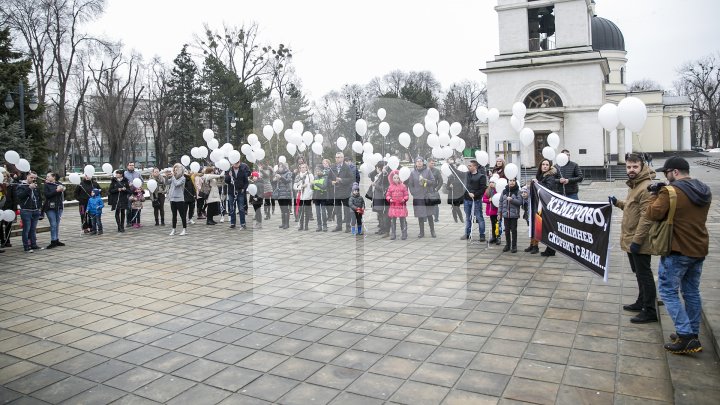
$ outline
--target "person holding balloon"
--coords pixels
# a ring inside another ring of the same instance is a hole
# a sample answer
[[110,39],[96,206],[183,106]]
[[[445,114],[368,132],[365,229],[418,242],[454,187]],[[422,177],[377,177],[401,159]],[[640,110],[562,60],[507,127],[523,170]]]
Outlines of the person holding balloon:
[[[558,170],[553,165],[552,161],[548,159],[542,159],[536,172],[536,176],[532,181],[540,185],[553,192],[558,192],[559,176]],[[533,254],[539,253],[539,240],[533,238],[531,241],[531,246],[524,250]],[[550,248],[545,248],[547,249],[540,254],[543,256],[555,256],[555,251]]]
[[[186,235],[187,221],[186,217],[188,208],[186,201],[186,191],[185,187],[188,180],[185,175],[185,169],[182,164],[178,163],[173,165],[172,172],[166,177],[167,197],[170,202],[170,206],[172,215],[172,229],[169,236],[175,235],[178,215],[179,215],[182,223],[182,229],[180,236]],[[194,198],[194,193],[192,197]]]
[[264,187],[264,182],[259,172],[253,171],[250,175],[248,188],[247,189],[249,195],[249,202],[252,206],[255,212],[253,229],[262,229],[262,223],[263,215],[262,215]]
[[59,240],[59,225],[63,212],[64,196],[65,186],[57,180],[59,176],[55,173],[51,172],[47,174],[44,187],[45,202],[43,206],[43,210],[47,216],[50,226],[51,242],[46,249],[50,249],[66,245]]
[[100,189],[92,189],[91,197],[88,202],[87,210],[92,226],[92,231],[89,233],[92,235],[103,235],[102,216],[102,211],[104,207],[104,203],[102,197]]
[[4,173],[0,173],[0,196],[0,209],[5,210],[0,217],[0,249],[4,247],[12,247],[10,240],[11,227],[16,215],[15,212],[17,205],[15,196],[16,192],[16,184],[12,183],[13,178],[9,175],[8,171]]
[[508,184],[502,192],[500,199],[500,214],[505,225],[505,234],[506,244],[502,252],[517,253],[517,225],[523,203],[516,177],[508,180]]
[[279,161],[277,170],[273,178],[276,183],[276,187],[273,191],[273,199],[277,200],[281,211],[281,222],[280,229],[288,229],[289,227],[292,193],[292,173],[289,169],[287,163]]
[[25,253],[31,253],[35,250],[39,250],[36,238],[36,229],[42,206],[42,200],[40,192],[36,183],[37,173],[30,171],[27,175],[26,180],[21,182],[17,187],[16,194],[17,198],[17,202],[20,208],[20,215],[23,222],[22,237],[23,245]]
[[[87,205],[92,193],[92,189],[100,189],[100,185],[95,181],[89,173],[85,173],[75,188],[74,197],[78,202],[78,206],[80,217],[82,230],[84,234],[89,234],[91,227],[90,219],[86,212]],[[77,181],[77,177],[75,177],[75,181]]]
[[388,204],[386,198],[386,193],[389,186],[389,180],[388,175],[390,171],[390,166],[385,164],[382,160],[375,165],[375,170],[368,175],[372,182],[372,210],[377,213],[379,228],[376,234],[380,235],[384,238],[389,236],[390,228],[390,219],[388,216]]
[[115,212],[115,219],[117,226],[117,232],[121,233],[125,232],[126,211],[129,205],[130,185],[124,175],[123,170],[115,170],[113,178],[111,182],[108,194],[108,203]]
[[299,231],[305,230],[305,231],[309,230],[308,226],[312,209],[312,205],[313,190],[312,186],[314,181],[314,177],[308,170],[307,164],[303,163],[299,165],[299,172],[295,175],[294,186],[294,190],[296,191],[297,203],[299,210],[297,217],[299,221]]
[[401,240],[407,240],[407,220],[408,212],[406,204],[409,199],[409,194],[407,186],[402,182],[399,170],[392,170],[388,176],[390,182],[386,194],[386,199],[389,204],[388,213],[391,222],[390,231],[390,240],[396,240],[397,220],[399,217],[401,228]]
[[447,194],[448,194],[447,203],[450,204],[454,221],[458,224],[458,218],[460,222],[464,222],[463,213],[459,206],[463,205],[464,195],[464,190],[461,178],[462,174],[458,171],[455,159],[451,158],[446,161],[448,166],[446,170],[450,170],[446,184]]
[[218,224],[214,220],[214,216],[220,215],[220,193],[217,180],[223,176],[219,174],[215,174],[215,167],[206,167],[201,178],[202,182],[209,186],[209,191],[206,200],[206,225],[214,225]]
[[494,177],[489,180],[488,185],[483,195],[482,200],[486,207],[485,213],[490,218],[491,226],[491,231],[492,237],[489,242],[490,244],[494,243],[498,245],[500,244],[500,234],[495,232],[498,225],[498,209],[499,205],[494,205],[493,197],[499,192],[496,188],[496,183]]
[[249,184],[249,179],[251,172],[249,166],[239,160],[232,165],[232,167],[225,174],[224,181],[228,188],[228,197],[230,224],[230,228],[236,228],[236,210],[237,210],[240,222],[240,227],[246,230],[246,210],[245,206],[246,202],[246,191]]
[[492,168],[491,172],[491,176],[496,175],[500,178],[507,178],[505,174],[505,165],[506,163],[504,157],[500,156],[498,156],[496,160],[496,165]]
[[558,155],[556,158],[557,165],[559,166],[559,173],[560,177],[558,187],[558,191],[570,199],[579,200],[578,193],[579,188],[578,184],[582,182],[584,178],[584,176],[578,164],[570,160],[570,153],[568,149],[563,149],[561,153],[566,156],[562,156]]
[[145,200],[144,193],[142,186],[142,181],[136,177],[131,184],[132,188],[132,193],[130,197],[130,201],[131,215],[130,222],[133,228],[138,229],[142,227],[140,220],[141,217],[140,214],[143,208],[143,204]]
[[[131,186],[131,190],[134,195],[135,189],[142,186],[142,182],[143,182],[141,174],[139,170],[135,170],[135,162],[128,162],[126,168],[128,169],[124,172],[124,176],[128,181]],[[127,219],[127,226],[131,226],[131,220],[134,219],[131,211],[132,207],[128,207],[126,221]],[[139,179],[140,183],[140,186],[136,186],[137,183],[133,180]],[[140,219],[138,216],[137,221],[139,225]],[[138,210],[137,215],[141,214]]]
[[165,226],[165,213],[164,209],[166,196],[166,181],[165,177],[158,168],[154,168],[152,173],[148,182],[148,189],[150,193],[151,204],[153,208],[155,222],[155,226]]
[[473,217],[479,226],[479,230],[480,242],[485,242],[485,224],[482,212],[482,194],[485,190],[487,181],[487,177],[483,169],[480,169],[479,164],[477,160],[471,160],[467,166],[468,170],[465,174],[464,183],[465,194],[464,195],[465,227],[465,232],[460,240],[471,240],[471,234]]
[[431,192],[434,188],[436,181],[430,169],[426,166],[425,161],[422,157],[418,156],[415,160],[415,168],[411,173],[408,183],[408,187],[410,192],[413,197],[413,209],[414,215],[418,220],[420,231],[417,238],[421,238],[425,236],[424,227],[425,221],[427,221],[430,229],[431,236],[435,238],[434,222],[432,217],[434,209],[433,205],[430,200]]

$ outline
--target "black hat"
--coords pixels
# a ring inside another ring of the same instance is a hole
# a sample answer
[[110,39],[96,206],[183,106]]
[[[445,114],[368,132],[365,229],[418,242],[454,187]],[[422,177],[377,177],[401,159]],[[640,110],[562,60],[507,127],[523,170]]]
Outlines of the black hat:
[[656,170],[656,172],[665,172],[677,169],[683,171],[689,171],[689,164],[683,157],[673,156],[665,161],[664,166]]

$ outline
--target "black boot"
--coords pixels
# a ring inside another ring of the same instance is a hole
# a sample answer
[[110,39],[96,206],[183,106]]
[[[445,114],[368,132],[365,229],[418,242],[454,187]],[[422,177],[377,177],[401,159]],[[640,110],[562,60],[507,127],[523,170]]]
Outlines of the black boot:
[[530,251],[531,254],[535,254],[539,253],[539,249],[538,245],[533,245],[531,250]]
[[430,231],[431,236],[432,238],[436,238],[436,235],[434,227],[433,217],[428,217],[428,223]]
[[285,215],[285,229],[289,229],[290,225],[290,219],[291,213],[289,212],[288,211]]
[[419,227],[420,231],[418,235],[418,238],[422,238],[425,236],[424,229],[424,220],[425,219],[421,218],[417,221],[419,221]]
[[397,226],[396,220],[397,219],[393,218],[391,226],[390,235],[390,240],[396,240],[396,224]]
[[636,316],[630,319],[631,323],[641,324],[646,323],[657,322],[658,318],[656,313],[653,309],[649,310],[643,308]]
[[691,334],[693,335],[677,335],[676,339],[671,342],[664,345],[664,349],[674,354],[685,354],[694,353],[702,351],[702,346],[699,340],[697,335]]
[[401,218],[400,222],[401,226],[401,238],[402,240],[406,240],[408,235],[407,234],[408,227],[407,226],[407,222],[406,218]]

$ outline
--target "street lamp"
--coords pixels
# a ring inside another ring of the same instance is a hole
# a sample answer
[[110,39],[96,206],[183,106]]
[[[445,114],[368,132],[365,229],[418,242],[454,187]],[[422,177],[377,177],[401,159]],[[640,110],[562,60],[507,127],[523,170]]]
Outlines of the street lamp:
[[227,106],[225,111],[226,125],[226,143],[230,143],[230,130],[231,126],[234,129],[237,124],[238,121],[243,121],[243,119],[242,118],[238,119],[235,114],[234,112],[230,112],[229,108]]
[[[21,132],[25,137],[25,121],[24,98],[24,86],[22,80],[18,83],[18,93],[8,92],[4,101],[5,107],[9,110],[14,107],[14,102],[12,98],[11,94],[17,94],[19,97],[20,125]],[[30,98],[28,105],[31,111],[35,111],[38,106],[38,101],[36,95],[33,93],[31,93]]]

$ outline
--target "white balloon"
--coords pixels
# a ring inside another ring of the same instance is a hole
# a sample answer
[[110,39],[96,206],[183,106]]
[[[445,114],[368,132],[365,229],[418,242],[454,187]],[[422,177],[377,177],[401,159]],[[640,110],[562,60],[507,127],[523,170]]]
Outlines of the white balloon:
[[362,143],[358,141],[354,141],[352,144],[352,150],[356,153],[363,153],[364,148]]
[[452,174],[452,172],[449,165],[447,163],[443,163],[441,166],[441,170],[442,174],[448,177]]
[[460,137],[454,136],[450,139],[449,144],[449,146],[454,149],[456,149],[462,140]]
[[487,152],[485,151],[479,150],[481,151],[476,151],[476,159],[477,159],[480,166],[485,166],[488,164],[489,160],[489,156]]
[[397,169],[399,166],[400,162],[398,157],[396,156],[391,156],[388,160],[388,166],[393,170],[397,170]]
[[262,146],[260,142],[257,143],[251,146],[251,150],[254,152],[258,152],[257,151],[262,149]]
[[441,133],[438,137],[439,143],[441,146],[445,146],[449,145],[450,141],[450,137],[448,133]]
[[210,150],[215,150],[219,148],[219,144],[218,140],[214,138],[207,142],[207,145]]
[[418,123],[414,124],[414,125],[412,130],[414,135],[417,137],[419,137],[423,135],[425,129],[423,125],[424,124]]
[[257,161],[261,161],[265,158],[266,154],[267,153],[263,150],[265,149],[259,149],[252,152],[254,156]]
[[519,133],[522,129],[524,125],[524,120],[523,118],[519,118],[513,115],[510,119],[510,123],[512,128],[517,132]]
[[355,127],[356,133],[362,137],[364,137],[367,131],[367,122],[363,119],[358,119],[355,123]]
[[434,147],[431,152],[433,157],[440,159],[443,157],[443,153],[441,148],[439,147]]
[[298,151],[303,152],[307,149],[307,148],[306,144],[301,142],[297,147]]
[[248,134],[247,140],[248,144],[253,145],[259,142],[258,136],[255,134],[250,134],[249,136]]
[[156,180],[154,179],[150,179],[149,181],[148,179],[147,186],[148,190],[152,193],[154,193],[157,188],[158,184]]
[[384,120],[384,119],[386,115],[386,111],[384,108],[380,108],[379,110],[378,108],[377,115],[378,117],[381,121]]
[[249,162],[254,163],[256,161],[256,157],[254,152],[251,151],[247,156],[246,154],[246,158]]
[[304,145],[303,139],[303,135],[301,133],[297,133],[293,131],[291,137],[291,143],[296,144],[294,145],[298,146],[298,150],[302,150],[300,145]]
[[206,143],[210,141],[210,140],[214,138],[214,132],[211,130],[213,129],[205,129],[202,136]]
[[379,131],[382,136],[385,137],[387,136],[390,130],[390,126],[389,125],[387,122],[381,122],[379,125]]
[[218,149],[215,150],[214,149],[210,155],[210,160],[215,163],[216,163],[221,160],[224,159],[224,154],[222,150]]
[[437,124],[438,135],[449,135],[450,129],[450,125],[447,121],[443,120]]
[[284,124],[282,120],[278,119],[277,119],[273,121],[272,127],[273,129],[276,134],[280,134],[284,127]]
[[371,172],[374,165],[371,165],[370,162],[363,162],[360,166],[359,170],[363,173],[367,173]]
[[466,165],[459,165],[457,169],[458,169],[458,171],[465,173],[469,171],[469,170]]
[[372,154],[374,149],[372,144],[369,142],[365,142],[363,145],[363,151],[366,153]]
[[11,222],[15,221],[16,217],[16,215],[15,211],[11,210],[5,210],[3,214],[3,220],[6,222]]
[[618,107],[611,103],[606,103],[599,109],[598,114],[598,119],[601,125],[605,130],[610,131],[616,130],[619,124]]
[[556,163],[561,167],[565,166],[569,161],[569,157],[568,155],[564,153],[561,153],[556,156]]
[[257,187],[255,184],[251,184],[247,186],[247,191],[251,196],[255,196],[257,193]]
[[404,132],[399,135],[398,140],[401,145],[406,148],[408,148],[411,142],[411,139],[409,134],[405,132]]
[[479,106],[476,110],[476,116],[481,123],[483,123],[487,122],[488,118],[488,108],[484,106]]
[[526,114],[526,106],[521,102],[517,102],[513,104],[512,108],[513,116],[515,116],[519,118],[524,118]]
[[289,143],[293,143],[292,140],[294,135],[294,131],[291,129],[286,129],[283,134],[285,140]]
[[234,150],[228,154],[228,159],[231,164],[234,164],[241,160],[241,155],[240,151]]
[[297,150],[297,146],[295,144],[289,143],[286,145],[286,149],[289,154],[289,155],[294,156]]
[[488,123],[492,123],[496,122],[499,118],[499,110],[496,108],[490,108],[488,111],[488,119],[487,117]]
[[303,133],[302,134],[302,142],[306,145],[308,146],[312,144],[314,139],[312,132],[306,131]]
[[77,173],[71,173],[68,177],[69,181],[73,184],[77,185],[80,184],[81,180],[81,178],[79,174]]
[[[95,170],[94,166],[90,165],[86,165],[84,168],[83,173],[88,176],[90,177],[94,176],[95,172]],[[22,170],[20,171],[26,171],[24,170],[20,169]]]
[[431,134],[433,134],[437,133],[438,128],[437,127],[437,123],[431,120],[427,119],[427,117],[426,116],[425,125],[425,129]]
[[514,163],[510,163],[505,166],[505,167],[504,171],[505,175],[508,179],[514,179],[518,176],[519,170],[518,166]]
[[292,125],[292,130],[298,134],[303,134],[304,130],[304,124],[300,121],[294,121]]
[[191,150],[191,156],[196,159],[200,157],[199,154],[199,149],[197,147],[193,147]]
[[[225,152],[225,154],[226,154],[233,150],[234,150],[234,146],[230,143],[225,143],[219,148]],[[255,134],[250,134],[253,135]],[[257,139],[257,136],[256,137]]]
[[315,154],[320,155],[322,155],[323,152],[323,148],[321,143],[313,143],[312,146],[312,150]]
[[547,138],[547,141],[548,145],[555,149],[558,148],[558,147],[560,143],[560,139],[557,133],[550,133]]
[[216,164],[217,167],[222,170],[225,171],[229,170],[231,166],[230,162],[226,159],[220,159]]
[[111,164],[110,163],[106,163],[102,165],[102,167],[103,171],[107,174],[112,174],[113,172],[113,168]]
[[427,116],[431,118],[436,124],[439,120],[440,115],[438,110],[435,108],[429,108],[427,112]]
[[209,153],[208,148],[204,146],[201,146],[197,149],[199,149],[199,158],[207,158]]
[[322,134],[315,134],[314,139],[314,141],[320,144],[322,144],[324,139]]
[[508,180],[505,178],[497,178],[499,179],[495,180],[496,186],[496,190],[499,190],[497,191],[502,192],[502,190],[504,190],[508,183]]
[[[286,163],[287,161],[286,157],[282,155],[280,157],[279,155],[278,161],[281,163]],[[273,170],[275,171],[278,169],[276,168]]]
[[409,178],[411,174],[411,170],[407,167],[403,167],[399,169],[399,174],[401,181],[405,181]]
[[463,152],[466,148],[466,144],[465,140],[461,138],[458,147],[455,149],[459,152]]
[[4,181],[4,176],[1,170],[0,173],[0,183],[1,185]]
[[[16,166],[17,169],[22,172],[29,172],[30,170],[30,165],[28,161],[26,159],[20,158],[17,163]],[[94,167],[93,169],[93,175],[94,173]]]
[[344,150],[347,145],[347,140],[343,137],[339,137],[336,142],[337,149]]
[[268,140],[270,140],[273,136],[273,127],[270,125],[265,125],[263,128],[263,136]]
[[140,188],[142,185],[142,180],[139,178],[135,178],[134,180],[133,178],[132,185],[136,188]]
[[382,154],[376,152],[376,153],[373,154],[373,159],[374,161],[373,166],[379,162],[383,160],[383,158]]
[[462,125],[458,122],[453,122],[450,126],[450,133],[452,136],[456,136],[460,134],[462,131]]
[[182,165],[184,166],[188,166],[189,165],[191,160],[189,156],[185,155],[183,155],[180,160]]
[[497,182],[500,177],[498,177],[500,176],[496,173],[491,176],[490,181],[495,182]]
[[555,158],[556,154],[555,149],[549,146],[543,147],[542,154],[544,158],[552,161]]
[[243,154],[247,155],[252,152],[252,149],[250,145],[248,144],[243,144],[240,149]]
[[500,201],[501,195],[498,191],[498,193],[494,194],[491,199],[492,203],[495,207],[499,207],[500,205]]
[[9,150],[5,152],[4,156],[6,161],[14,165],[17,165],[19,161],[20,157],[18,153],[13,150]]
[[197,172],[196,173],[200,171],[200,164],[197,162],[191,162],[190,166],[190,170],[193,172]]
[[627,97],[620,102],[618,106],[618,114],[619,120],[625,127],[633,132],[640,132],[644,126],[647,116],[647,109],[644,103],[639,98],[633,97]]
[[534,140],[534,131],[531,129],[526,127],[521,130],[519,135],[521,143],[525,146],[527,146],[531,144]]
[[440,146],[440,143],[439,136],[431,133],[427,137],[426,143],[432,148],[436,148]]

